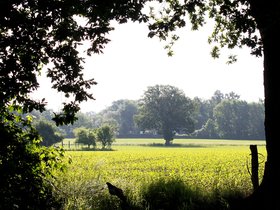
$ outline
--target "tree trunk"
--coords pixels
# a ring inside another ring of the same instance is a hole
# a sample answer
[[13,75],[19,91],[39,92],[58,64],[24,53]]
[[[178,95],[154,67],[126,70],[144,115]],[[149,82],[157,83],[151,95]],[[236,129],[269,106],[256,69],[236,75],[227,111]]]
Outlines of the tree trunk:
[[173,140],[169,140],[165,139],[165,146],[170,146],[171,145],[171,141]]
[[255,209],[263,209],[267,210],[280,209],[279,203],[280,177],[280,157],[279,152],[280,148],[279,131],[279,127],[278,122],[280,118],[280,85],[279,66],[280,62],[279,58],[280,44],[280,34],[279,30],[280,26],[280,1],[254,0],[249,0],[251,6],[252,14],[255,18],[258,28],[260,32],[263,44],[264,68],[265,111],[265,128],[266,138],[267,160],[265,166],[264,176],[259,188],[255,191],[251,197],[255,203]]
[[165,146],[170,146],[172,141],[173,141],[174,137],[174,132],[170,129],[166,128],[168,129],[164,129],[163,132],[163,137],[165,141]]

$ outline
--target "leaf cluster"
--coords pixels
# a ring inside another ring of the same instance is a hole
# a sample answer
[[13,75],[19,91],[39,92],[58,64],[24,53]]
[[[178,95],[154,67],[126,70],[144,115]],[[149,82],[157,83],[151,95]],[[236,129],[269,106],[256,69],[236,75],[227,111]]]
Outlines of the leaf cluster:
[[[261,56],[263,48],[261,39],[258,33],[258,28],[256,21],[253,17],[250,5],[248,1],[240,0],[228,0],[224,1],[218,0],[203,1],[191,0],[186,1],[172,0],[160,1],[161,3],[159,7],[160,11],[156,13],[154,8],[151,9],[149,27],[150,30],[149,37],[157,36],[162,40],[167,40],[170,36],[172,41],[164,48],[168,49],[168,54],[172,55],[172,51],[171,48],[176,40],[172,39],[172,37],[178,38],[174,32],[179,28],[185,27],[188,22],[189,21],[193,30],[197,30],[206,23],[206,20],[213,19],[215,23],[212,34],[209,37],[208,42],[211,44],[216,43],[211,52],[212,57],[217,58],[219,57],[220,48],[226,47],[230,49],[245,46],[250,47],[252,55]],[[236,61],[236,55],[229,55],[228,63],[232,63]],[[187,21],[187,16],[189,20]]]
[[220,44],[220,47],[226,47],[230,49],[237,47],[247,46],[247,47],[251,48],[251,52],[253,55],[260,56],[262,55],[262,42],[258,33],[257,32],[257,26],[256,22],[251,13],[250,5],[249,5],[248,1],[243,1],[237,0],[231,1],[210,1],[209,6],[208,4],[209,17],[215,19],[215,24],[214,29],[212,34],[209,38],[209,43],[216,42]]

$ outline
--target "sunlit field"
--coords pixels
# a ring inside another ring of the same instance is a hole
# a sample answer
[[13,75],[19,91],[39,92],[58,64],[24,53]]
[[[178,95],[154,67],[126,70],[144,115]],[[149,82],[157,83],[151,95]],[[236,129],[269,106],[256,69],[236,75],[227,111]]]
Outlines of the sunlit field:
[[207,140],[189,139],[174,140],[174,145],[170,147],[163,147],[164,140],[155,139],[118,139],[112,146],[112,151],[66,151],[66,157],[71,159],[72,163],[68,166],[65,174],[58,174],[57,179],[61,190],[60,194],[67,198],[65,202],[65,209],[102,209],[100,206],[104,205],[103,198],[108,198],[107,202],[114,202],[115,197],[111,200],[105,183],[109,182],[123,189],[124,193],[132,200],[136,203],[141,203],[141,193],[144,187],[158,180],[169,180],[176,179],[181,180],[188,186],[205,194],[224,194],[231,191],[240,192],[243,196],[252,192],[252,185],[250,177],[250,144],[258,144],[260,167],[260,178],[262,177],[264,162],[266,154],[264,141]]

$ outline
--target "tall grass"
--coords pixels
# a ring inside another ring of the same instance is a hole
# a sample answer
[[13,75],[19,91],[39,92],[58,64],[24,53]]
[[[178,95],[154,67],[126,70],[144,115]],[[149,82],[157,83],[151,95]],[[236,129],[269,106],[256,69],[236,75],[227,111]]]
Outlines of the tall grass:
[[[118,198],[109,194],[108,189],[105,183],[110,182],[122,189],[127,197],[130,209],[174,209],[224,209],[228,208],[228,202],[234,198],[245,196],[252,192],[252,185],[248,171],[250,155],[250,151],[248,146],[215,146],[213,143],[212,146],[182,147],[174,147],[168,148],[153,146],[126,146],[120,145],[113,147],[116,151],[75,151],[67,152],[66,155],[72,159],[72,164],[69,165],[66,173],[61,173],[57,174],[58,193],[64,200],[64,209],[101,209],[99,210],[121,209],[121,203]],[[265,148],[259,145],[259,152],[265,155]],[[262,177],[263,165],[260,165],[260,177]]]

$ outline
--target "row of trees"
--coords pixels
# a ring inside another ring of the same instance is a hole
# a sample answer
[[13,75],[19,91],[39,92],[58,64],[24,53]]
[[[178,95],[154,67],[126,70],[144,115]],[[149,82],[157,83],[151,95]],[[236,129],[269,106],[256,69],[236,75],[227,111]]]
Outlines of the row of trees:
[[265,139],[264,124],[264,105],[262,99],[258,102],[253,102],[249,103],[243,100],[240,100],[240,97],[236,94],[232,92],[228,94],[224,94],[219,91],[216,91],[210,100],[202,100],[198,98],[193,99],[196,106],[195,121],[195,132],[191,135],[201,138],[213,138],[236,139]]
[[101,126],[103,127],[93,129],[89,129],[82,127],[77,128],[73,131],[75,135],[76,139],[76,142],[79,143],[87,145],[89,149],[92,144],[93,148],[96,148],[97,144],[97,142],[100,142],[102,146],[102,149],[109,148],[110,148],[115,138],[114,139],[115,134],[113,128],[108,125]]
[[[225,94],[218,90],[214,92],[213,96],[209,99],[205,100],[197,97],[191,99],[185,96],[184,92],[175,87],[168,85],[156,85],[148,88],[141,99],[136,101],[130,100],[122,100],[114,101],[111,106],[98,113],[78,113],[78,119],[73,125],[61,126],[55,130],[56,134],[60,131],[61,135],[68,137],[77,137],[77,130],[102,128],[103,125],[109,125],[118,137],[163,136],[167,144],[171,143],[175,135],[183,135],[192,138],[212,138],[235,139],[264,139],[264,108],[263,101],[249,103],[243,100],[240,100],[240,96],[233,92]],[[50,109],[42,114],[38,112],[33,113],[39,121],[45,120],[49,120],[49,124],[51,123],[52,113]],[[36,124],[42,126],[42,122]]]
[[[89,149],[91,145],[96,149],[97,142],[100,142],[102,146],[102,149],[109,148],[111,147],[111,145],[115,138],[115,132],[114,128],[109,125],[103,125],[99,127],[93,128],[87,128],[82,125],[81,127],[75,127],[72,131],[76,139],[76,143],[87,144]],[[57,143],[62,141],[65,137],[65,133],[61,127],[57,127],[51,120],[46,118],[47,116],[51,116],[50,110],[42,114],[39,119],[34,121],[34,126],[43,140],[39,143],[43,146],[51,146]]]

